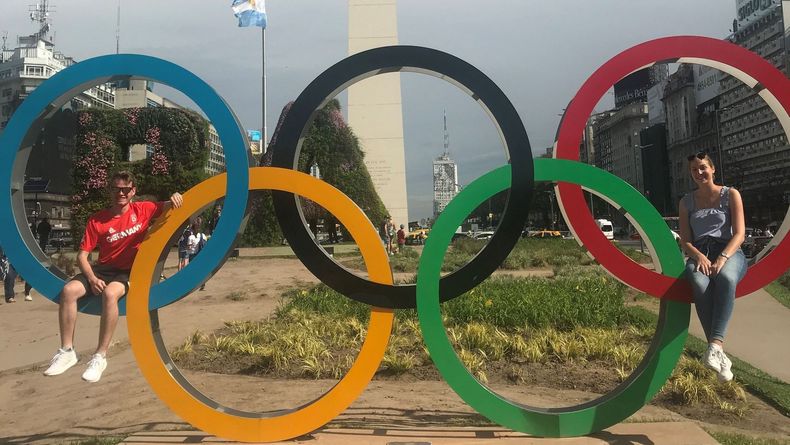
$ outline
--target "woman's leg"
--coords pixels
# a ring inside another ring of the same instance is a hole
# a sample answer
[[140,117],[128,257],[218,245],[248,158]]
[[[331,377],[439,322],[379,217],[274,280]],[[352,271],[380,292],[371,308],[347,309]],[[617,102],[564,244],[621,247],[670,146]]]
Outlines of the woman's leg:
[[736,286],[746,273],[746,258],[740,249],[727,260],[722,268],[719,272],[713,279],[714,283],[712,297],[711,330],[709,334],[710,341],[716,341],[723,342],[729,321],[733,312]]
[[690,260],[686,262],[685,275],[691,285],[693,293],[693,297],[697,314],[704,331],[707,339],[710,341],[714,305],[713,292],[713,285],[711,285],[710,278],[701,272],[696,271],[696,262]]

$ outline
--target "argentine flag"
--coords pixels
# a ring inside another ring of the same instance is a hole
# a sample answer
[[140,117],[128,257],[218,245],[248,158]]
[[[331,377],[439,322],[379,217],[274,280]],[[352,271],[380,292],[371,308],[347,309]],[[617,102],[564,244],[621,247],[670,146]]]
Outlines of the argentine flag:
[[267,18],[265,10],[264,0],[233,0],[231,6],[235,16],[239,19],[239,27],[257,26],[265,29],[267,24]]

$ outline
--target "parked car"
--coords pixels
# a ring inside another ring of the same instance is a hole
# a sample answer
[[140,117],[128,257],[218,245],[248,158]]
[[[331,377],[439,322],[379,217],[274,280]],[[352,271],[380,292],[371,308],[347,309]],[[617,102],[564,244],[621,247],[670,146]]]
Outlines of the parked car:
[[603,233],[607,239],[612,240],[614,239],[614,230],[612,222],[606,219],[596,219],[595,221],[597,226]]
[[452,237],[453,242],[459,239],[470,239],[472,238],[468,233],[464,232],[455,232]]
[[494,231],[479,231],[481,232],[476,232],[473,236],[474,239],[481,240],[487,240],[491,238],[494,234]]

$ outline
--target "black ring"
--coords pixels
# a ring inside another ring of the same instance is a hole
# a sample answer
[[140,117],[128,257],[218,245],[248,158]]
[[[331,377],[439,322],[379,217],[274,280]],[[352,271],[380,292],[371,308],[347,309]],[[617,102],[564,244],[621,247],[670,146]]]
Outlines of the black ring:
[[[285,117],[273,148],[272,166],[292,169],[296,169],[303,140],[317,110],[349,86],[364,79],[379,74],[403,71],[425,73],[448,81],[466,92],[488,112],[499,132],[508,154],[512,170],[512,183],[505,209],[497,230],[483,249],[468,263],[453,273],[442,278],[440,282],[441,301],[446,301],[462,294],[475,286],[492,274],[508,255],[519,239],[526,222],[534,183],[534,168],[529,140],[521,119],[510,101],[494,82],[472,65],[452,55],[428,48],[411,46],[390,46],[373,49],[350,56],[329,68],[311,82],[292,105]],[[331,288],[357,301],[383,308],[416,308],[416,287],[412,285],[383,285],[361,278],[338,264],[317,245],[303,218],[295,195],[285,192],[272,192],[275,212],[285,236],[294,252],[314,275]]]

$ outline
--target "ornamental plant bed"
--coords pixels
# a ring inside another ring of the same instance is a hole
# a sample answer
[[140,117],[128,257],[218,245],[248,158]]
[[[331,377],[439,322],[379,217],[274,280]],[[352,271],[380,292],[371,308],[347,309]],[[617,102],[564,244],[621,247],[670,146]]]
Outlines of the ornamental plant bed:
[[[481,381],[490,385],[533,386],[557,390],[605,394],[623,381],[639,363],[653,334],[652,320],[641,313],[642,309],[623,305],[623,286],[594,271],[571,277],[561,276],[554,280],[501,278],[490,279],[478,288],[444,305],[447,331],[457,353],[470,371]],[[279,379],[336,379],[344,374],[355,358],[365,334],[368,308],[319,286],[287,292],[275,314],[265,321],[229,322],[224,328],[209,334],[197,332],[171,353],[180,367],[201,372],[250,375]],[[653,403],[694,419],[717,424],[745,427],[759,423],[768,431],[780,431],[788,420],[769,406],[748,394],[738,383],[722,384],[695,359],[684,356],[676,367],[675,372]],[[398,311],[389,346],[375,380],[410,383],[442,380],[423,346],[415,311]],[[574,300],[576,294],[585,296],[586,305]],[[547,293],[545,287],[551,285],[555,292]]]

